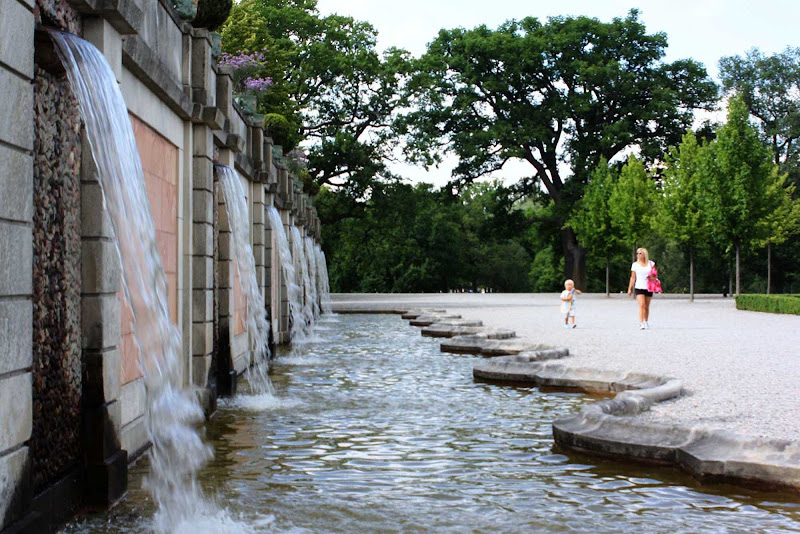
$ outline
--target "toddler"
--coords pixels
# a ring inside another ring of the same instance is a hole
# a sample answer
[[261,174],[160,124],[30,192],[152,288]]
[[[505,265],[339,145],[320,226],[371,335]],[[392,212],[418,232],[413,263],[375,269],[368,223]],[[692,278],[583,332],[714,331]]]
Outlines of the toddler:
[[575,289],[573,280],[567,279],[564,284],[565,289],[560,295],[561,303],[560,309],[564,317],[564,328],[575,328],[575,294],[581,294],[580,290]]

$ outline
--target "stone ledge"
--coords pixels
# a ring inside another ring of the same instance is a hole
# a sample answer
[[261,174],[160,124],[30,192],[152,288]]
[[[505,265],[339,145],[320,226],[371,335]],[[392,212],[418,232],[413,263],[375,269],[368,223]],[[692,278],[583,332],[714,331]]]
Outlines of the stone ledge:
[[563,358],[569,355],[569,349],[561,347],[554,347],[547,345],[526,343],[515,341],[489,339],[485,334],[474,334],[472,335],[457,336],[441,343],[440,348],[442,352],[447,352],[465,354],[479,354],[485,356],[499,356],[514,355],[523,353],[530,356],[534,356],[535,360]]
[[416,319],[423,315],[438,314],[442,314],[447,312],[443,309],[419,309],[417,310],[410,310],[402,313],[401,316],[404,319]]
[[554,441],[564,448],[611,456],[672,465],[680,468],[700,480],[786,488],[800,490],[800,444],[786,440],[775,440],[752,438],[725,431],[662,424],[638,420],[634,417],[649,409],[653,404],[682,396],[684,392],[681,380],[636,373],[623,373],[584,368],[571,368],[562,364],[536,363],[528,356],[518,354],[475,364],[473,371],[475,378],[606,393],[618,392],[616,397],[587,405],[576,415],[557,420],[553,424]]
[[450,314],[432,314],[428,315],[421,315],[415,318],[410,320],[409,323],[412,326],[429,326],[436,323],[441,323],[447,320],[456,319],[461,319],[462,315]]
[[184,92],[181,83],[173,78],[159,56],[153,52],[139,35],[130,35],[123,38],[122,53],[123,65],[130,71],[180,118],[185,121],[191,120],[193,115],[194,107],[190,99]]
[[434,323],[429,326],[422,328],[421,332],[422,336],[429,337],[451,338],[457,336],[479,334],[485,335],[489,339],[510,339],[516,337],[516,333],[512,330],[502,329],[480,326],[457,326],[439,323]]

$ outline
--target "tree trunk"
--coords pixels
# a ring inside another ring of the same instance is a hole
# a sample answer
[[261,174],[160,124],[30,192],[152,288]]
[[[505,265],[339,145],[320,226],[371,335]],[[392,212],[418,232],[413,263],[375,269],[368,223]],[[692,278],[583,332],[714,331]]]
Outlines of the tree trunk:
[[690,264],[690,297],[689,301],[692,302],[694,301],[694,275],[695,271],[694,254],[694,249],[691,245],[689,248]]
[[561,237],[562,245],[565,256],[565,277],[572,279],[577,289],[585,290],[586,284],[586,250],[579,245],[574,231],[570,228],[565,228],[561,230]]
[[767,274],[766,293],[771,295],[771,243],[767,243]]
[[741,283],[741,246],[737,243],[735,246],[735,260],[736,264],[735,267],[736,295],[740,295]]
[[610,297],[610,260],[608,256],[607,255],[606,262],[606,294],[607,298]]

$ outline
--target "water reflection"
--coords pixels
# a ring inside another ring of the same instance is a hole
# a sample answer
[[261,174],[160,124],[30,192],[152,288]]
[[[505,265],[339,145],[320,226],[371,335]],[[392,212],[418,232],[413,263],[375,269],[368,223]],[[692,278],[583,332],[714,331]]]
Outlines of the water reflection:
[[[207,492],[226,504],[232,517],[248,520],[257,530],[269,532],[800,532],[800,511],[795,494],[748,492],[732,486],[701,486],[674,469],[606,461],[553,449],[550,421],[576,409],[589,400],[581,394],[549,392],[474,382],[471,375],[475,357],[440,353],[437,340],[422,337],[397,316],[342,316],[326,320],[325,343],[306,343],[287,359],[278,354],[271,372],[277,398],[295,400],[295,405],[247,409],[228,402],[207,427],[207,439],[215,446],[216,458],[200,475]],[[125,506],[149,513],[132,494]]]

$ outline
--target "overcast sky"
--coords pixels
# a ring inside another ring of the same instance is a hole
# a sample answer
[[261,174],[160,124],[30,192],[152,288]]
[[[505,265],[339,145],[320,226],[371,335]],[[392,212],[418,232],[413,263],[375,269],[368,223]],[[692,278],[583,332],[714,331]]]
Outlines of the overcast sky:
[[[376,0],[318,0],[318,8],[322,14],[337,13],[370,22],[379,32],[379,50],[394,46],[405,49],[417,56],[424,52],[427,44],[435,37],[439,29],[459,27],[472,28],[483,23],[493,29],[506,20],[534,16],[545,22],[548,17],[557,15],[588,16],[607,22],[616,17],[624,17],[632,7],[638,8],[648,33],[665,32],[668,38],[667,61],[690,57],[704,64],[711,76],[717,79],[719,57],[743,54],[754,46],[769,54],[783,51],[787,46],[800,47],[800,0],[648,0],[636,2],[616,0],[406,0],[391,2]],[[442,184],[450,170],[443,170],[428,175],[419,170],[397,168],[415,179]]]

